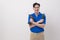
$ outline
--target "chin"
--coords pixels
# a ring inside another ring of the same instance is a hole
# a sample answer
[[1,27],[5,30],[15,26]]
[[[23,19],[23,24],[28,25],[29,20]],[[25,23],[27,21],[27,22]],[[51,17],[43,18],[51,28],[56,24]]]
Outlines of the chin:
[[39,13],[39,11],[34,12],[37,13]]

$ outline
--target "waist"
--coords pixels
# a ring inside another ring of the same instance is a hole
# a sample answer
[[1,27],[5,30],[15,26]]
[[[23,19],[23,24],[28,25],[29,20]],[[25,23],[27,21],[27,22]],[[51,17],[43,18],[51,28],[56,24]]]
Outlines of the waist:
[[45,29],[37,26],[35,26],[31,28],[30,27],[31,32],[37,33],[45,31],[43,30]]

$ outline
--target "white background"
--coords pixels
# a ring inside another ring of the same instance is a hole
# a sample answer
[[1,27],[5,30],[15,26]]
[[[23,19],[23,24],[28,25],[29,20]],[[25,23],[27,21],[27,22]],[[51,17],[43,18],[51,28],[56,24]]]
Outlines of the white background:
[[46,14],[47,19],[47,23],[45,27],[45,39],[48,40],[60,40],[60,24],[59,26],[60,22],[60,0],[33,0],[35,1],[31,0],[0,0],[0,40],[29,40],[29,36],[30,32],[27,22],[27,20],[28,14],[33,12],[32,5],[34,2],[37,2],[41,4],[40,11]]

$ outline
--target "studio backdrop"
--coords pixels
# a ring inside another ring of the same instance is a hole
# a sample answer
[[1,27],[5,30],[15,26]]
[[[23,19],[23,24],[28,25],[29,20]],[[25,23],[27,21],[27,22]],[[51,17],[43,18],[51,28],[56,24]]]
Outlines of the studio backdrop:
[[45,28],[45,40],[60,40],[60,0],[0,0],[0,40],[29,40],[30,36],[30,32],[29,27],[27,23],[28,19],[27,21],[28,17],[28,14],[33,13],[33,11],[32,7],[33,9],[32,4],[36,2],[37,2],[41,4],[40,11],[41,12],[45,14],[46,14],[46,20],[47,18],[46,23],[47,21]]

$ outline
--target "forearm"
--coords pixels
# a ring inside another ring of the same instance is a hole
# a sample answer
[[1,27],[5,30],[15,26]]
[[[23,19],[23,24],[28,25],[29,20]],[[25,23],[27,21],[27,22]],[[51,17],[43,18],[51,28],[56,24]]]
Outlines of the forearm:
[[40,24],[36,22],[33,22],[33,24],[39,27],[44,28],[44,24]]
[[44,28],[44,24],[38,24],[44,21],[42,20],[38,21],[40,22],[34,22],[31,18],[30,20],[30,24],[31,22],[30,27],[32,27],[37,26],[43,28]]
[[37,23],[42,24],[44,21],[44,19],[39,20],[41,21],[37,21]]
[[34,27],[36,25],[31,24],[33,25],[29,25],[30,28]]

